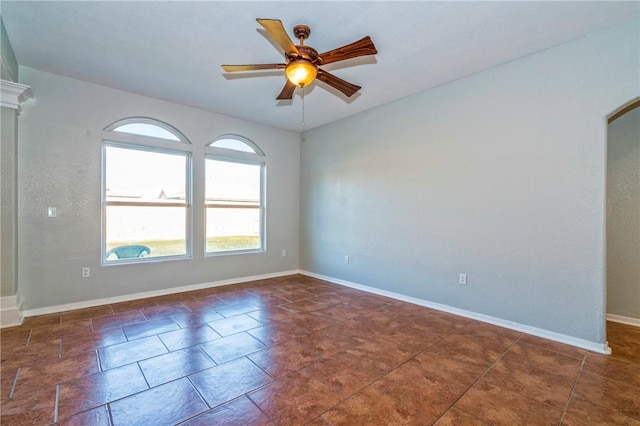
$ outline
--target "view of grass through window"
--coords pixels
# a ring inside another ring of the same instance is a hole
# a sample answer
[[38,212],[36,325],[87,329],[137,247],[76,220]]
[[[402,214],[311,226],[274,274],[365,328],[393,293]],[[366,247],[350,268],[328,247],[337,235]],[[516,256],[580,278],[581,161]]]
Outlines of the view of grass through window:
[[[120,247],[139,245],[150,248],[150,253],[143,256],[152,257],[170,256],[185,251],[184,240],[141,240],[139,241],[117,241],[110,242],[107,246],[107,251]],[[250,249],[256,249],[260,247],[260,243],[259,236],[225,236],[223,237],[208,237],[206,243],[207,247],[207,251],[221,251]],[[117,258],[113,253],[113,259]]]

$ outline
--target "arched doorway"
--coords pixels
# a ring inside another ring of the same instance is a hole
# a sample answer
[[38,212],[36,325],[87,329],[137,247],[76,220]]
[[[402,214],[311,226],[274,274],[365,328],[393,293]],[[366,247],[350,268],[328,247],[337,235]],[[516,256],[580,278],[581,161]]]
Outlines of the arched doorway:
[[640,164],[640,97],[622,107],[609,116],[607,138],[606,217],[606,295],[607,339],[614,356],[640,361]]

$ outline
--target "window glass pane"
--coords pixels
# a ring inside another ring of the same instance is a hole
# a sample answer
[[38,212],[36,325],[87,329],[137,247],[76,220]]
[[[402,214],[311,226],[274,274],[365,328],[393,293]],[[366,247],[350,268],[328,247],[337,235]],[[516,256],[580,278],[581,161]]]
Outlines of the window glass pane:
[[113,131],[126,133],[144,136],[147,136],[164,139],[175,141],[182,141],[176,135],[162,127],[153,124],[147,123],[129,123],[117,127],[113,129]]
[[125,259],[132,260],[141,257],[185,256],[189,254],[188,219],[189,207],[188,186],[189,153],[152,151],[134,145],[124,146],[106,144],[104,150],[104,186],[105,194],[104,233],[105,249],[104,258],[107,263]]
[[150,257],[183,255],[187,254],[186,241],[186,207],[159,206],[106,206],[106,261],[143,257]]
[[252,153],[257,153],[251,146],[240,140],[236,139],[221,139],[213,142],[210,146],[221,148],[223,148]]
[[211,207],[206,209],[206,227],[207,233],[206,242],[207,246],[206,248],[207,252],[213,252],[237,250],[261,249],[260,234],[260,208],[213,208]]
[[133,149],[111,146],[106,146],[106,181],[106,201],[164,202],[184,201],[186,192],[186,175],[187,155],[173,154]]
[[211,159],[207,159],[206,164],[206,202],[239,204],[259,204],[260,200],[261,175],[261,165],[257,164],[247,164]]
[[215,252],[235,250],[254,250],[262,248],[261,232],[262,202],[261,198],[262,172],[262,164],[254,164],[240,163],[210,158],[206,158],[206,228],[207,252]]

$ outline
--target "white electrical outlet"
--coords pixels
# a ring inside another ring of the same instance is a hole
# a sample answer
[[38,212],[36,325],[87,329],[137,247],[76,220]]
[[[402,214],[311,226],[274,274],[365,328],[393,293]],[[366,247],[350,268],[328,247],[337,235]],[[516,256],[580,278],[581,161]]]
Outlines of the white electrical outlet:
[[344,256],[344,262],[345,264],[349,264],[349,256]]
[[282,252],[282,257],[286,257],[287,253],[285,252],[287,251],[283,249]]
[[467,274],[461,273],[459,275],[459,284],[462,285],[467,285]]
[[87,278],[90,277],[90,268],[88,267],[83,267],[82,270],[82,276],[83,278]]
[[53,218],[57,217],[57,208],[55,207],[48,207],[47,210],[47,214],[49,218]]

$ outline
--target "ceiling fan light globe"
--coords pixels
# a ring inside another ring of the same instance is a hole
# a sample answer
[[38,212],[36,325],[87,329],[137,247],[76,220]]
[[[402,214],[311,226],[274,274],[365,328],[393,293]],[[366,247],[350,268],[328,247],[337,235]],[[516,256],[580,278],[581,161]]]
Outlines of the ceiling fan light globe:
[[299,59],[290,62],[285,69],[285,73],[289,81],[297,86],[303,87],[313,82],[317,75],[317,67],[309,61]]

